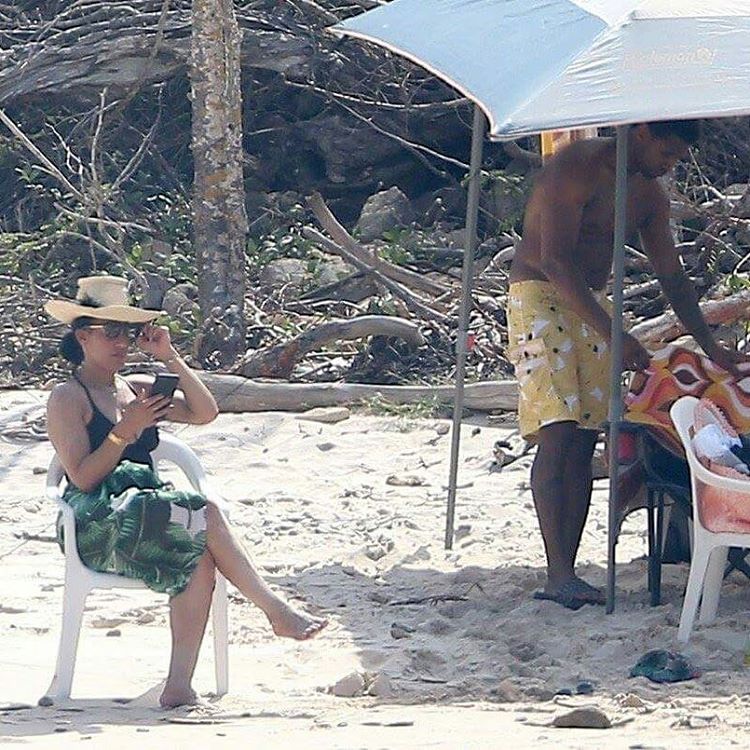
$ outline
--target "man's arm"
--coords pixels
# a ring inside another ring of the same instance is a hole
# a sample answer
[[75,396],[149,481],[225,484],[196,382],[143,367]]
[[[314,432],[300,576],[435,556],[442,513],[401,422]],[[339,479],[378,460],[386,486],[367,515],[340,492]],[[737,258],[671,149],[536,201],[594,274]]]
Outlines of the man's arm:
[[640,232],[645,251],[659,280],[665,294],[677,316],[706,354],[710,358],[726,369],[730,369],[735,359],[727,350],[718,345],[699,308],[697,293],[693,284],[687,276],[683,268],[676,249],[669,225],[669,200],[663,189],[656,184],[652,195],[647,196],[652,207],[652,212]]

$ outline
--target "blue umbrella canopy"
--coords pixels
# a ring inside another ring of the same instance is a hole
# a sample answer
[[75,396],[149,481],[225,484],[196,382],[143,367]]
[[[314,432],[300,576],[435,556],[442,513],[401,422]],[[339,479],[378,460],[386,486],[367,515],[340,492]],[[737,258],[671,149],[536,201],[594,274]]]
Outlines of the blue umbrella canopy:
[[489,136],[494,139],[514,138],[550,130],[599,125],[613,125],[656,120],[750,114],[750,1],[726,0],[395,0],[333,27],[332,32],[371,41],[417,63],[455,87],[481,107],[489,121]]

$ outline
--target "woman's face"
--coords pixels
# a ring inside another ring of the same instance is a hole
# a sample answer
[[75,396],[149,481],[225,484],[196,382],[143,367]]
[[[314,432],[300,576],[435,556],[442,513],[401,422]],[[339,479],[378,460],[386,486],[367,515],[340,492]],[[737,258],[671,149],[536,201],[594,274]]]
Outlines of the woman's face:
[[143,325],[102,320],[88,324],[84,327],[77,329],[76,336],[84,352],[85,359],[107,369],[118,370],[124,365],[129,348],[137,339],[143,329]]

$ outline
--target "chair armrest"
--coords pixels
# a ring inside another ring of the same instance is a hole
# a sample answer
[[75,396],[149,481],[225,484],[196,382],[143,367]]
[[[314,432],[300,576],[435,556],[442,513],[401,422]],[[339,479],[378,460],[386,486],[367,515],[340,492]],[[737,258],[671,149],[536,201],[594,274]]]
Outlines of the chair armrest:
[[230,505],[226,499],[219,494],[217,490],[213,487],[205,476],[198,481],[198,490],[205,498],[219,508],[225,515],[229,516]]
[[742,494],[750,494],[750,475],[747,480],[734,479],[729,477],[725,477],[712,472],[701,464],[694,456],[691,456],[691,468],[695,474],[695,478],[706,485]]

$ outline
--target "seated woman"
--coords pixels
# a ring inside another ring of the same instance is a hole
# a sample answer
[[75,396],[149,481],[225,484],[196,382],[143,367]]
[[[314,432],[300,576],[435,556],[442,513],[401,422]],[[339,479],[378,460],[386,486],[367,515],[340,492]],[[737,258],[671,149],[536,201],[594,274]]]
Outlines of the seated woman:
[[[167,328],[152,325],[159,312],[129,306],[125,280],[115,277],[81,278],[76,302],[59,300],[46,303],[47,313],[72,327],[61,343],[61,353],[76,366],[72,378],[51,391],[47,412],[49,436],[69,480],[64,499],[75,509],[79,553],[85,565],[97,570],[141,579],[150,589],[169,594],[172,649],[168,678],[159,700],[164,708],[196,702],[191,683],[210,608],[216,568],[252,603],[263,609],[276,635],[302,640],[315,636],[328,622],[299,612],[274,593],[258,574],[219,507],[197,493],[176,491],[155,476],[150,454],[159,443],[157,423],[162,419],[193,424],[208,424],[218,415],[215,399],[172,347]],[[179,389],[172,398],[149,395],[150,376],[118,376],[133,342],[179,376]]]

